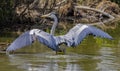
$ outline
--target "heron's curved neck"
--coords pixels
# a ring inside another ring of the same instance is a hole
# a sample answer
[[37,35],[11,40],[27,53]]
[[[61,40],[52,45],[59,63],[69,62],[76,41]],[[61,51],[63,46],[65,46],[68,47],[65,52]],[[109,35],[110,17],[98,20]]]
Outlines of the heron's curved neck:
[[58,24],[58,19],[55,15],[53,19],[54,19],[54,22],[50,32],[50,34],[54,35],[56,27]]

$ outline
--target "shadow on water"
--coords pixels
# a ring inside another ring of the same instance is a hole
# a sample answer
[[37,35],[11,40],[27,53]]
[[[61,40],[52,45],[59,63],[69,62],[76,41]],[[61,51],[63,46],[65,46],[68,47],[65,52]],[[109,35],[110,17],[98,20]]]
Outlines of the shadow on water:
[[13,54],[7,55],[3,53],[0,54],[0,70],[3,71],[120,71],[120,35],[120,31],[119,27],[120,27],[119,25],[118,28],[111,30],[105,30],[114,37],[114,40],[110,40],[97,38],[93,38],[92,36],[87,37],[77,48],[67,48],[67,51],[65,55],[55,55],[55,52],[54,52],[45,46],[40,44],[36,42],[36,43],[29,47],[28,47],[18,50]]

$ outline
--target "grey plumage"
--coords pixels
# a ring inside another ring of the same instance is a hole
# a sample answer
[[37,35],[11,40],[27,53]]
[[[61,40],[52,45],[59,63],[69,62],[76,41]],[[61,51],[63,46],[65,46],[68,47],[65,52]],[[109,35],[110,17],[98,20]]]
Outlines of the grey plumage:
[[57,51],[59,49],[59,45],[63,43],[67,44],[67,46],[73,46],[73,47],[78,45],[86,36],[90,34],[95,36],[98,37],[99,37],[111,39],[113,38],[108,34],[101,30],[92,26],[80,24],[78,24],[72,28],[67,34],[59,36],[55,36],[53,35],[38,29],[33,29],[24,33],[15,40],[7,49],[8,52],[11,51],[18,49],[31,44],[31,43],[36,40],[33,38],[37,38],[39,42],[47,46],[55,51]]
[[72,28],[66,35],[60,36],[60,37],[64,38],[68,46],[73,46],[73,47],[78,45],[79,43],[80,45],[80,41],[81,43],[83,39],[88,35],[93,35],[97,37],[105,38],[109,39],[113,39],[110,35],[99,29],[95,27],[88,25],[78,24]]

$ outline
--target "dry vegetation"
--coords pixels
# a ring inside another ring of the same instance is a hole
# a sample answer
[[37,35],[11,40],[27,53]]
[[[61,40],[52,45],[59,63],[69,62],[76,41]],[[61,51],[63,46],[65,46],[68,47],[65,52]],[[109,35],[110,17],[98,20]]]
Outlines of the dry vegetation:
[[20,4],[16,3],[17,5],[15,9],[15,10],[17,14],[18,15],[23,17],[30,18],[34,21],[36,21],[33,19],[38,19],[40,15],[51,12],[52,11],[56,11],[59,15],[59,17],[64,17],[73,16],[73,17],[77,16],[81,15],[79,16],[85,16],[83,17],[87,16],[86,19],[89,15],[94,16],[95,16],[96,13],[97,15],[96,11],[91,11],[84,9],[82,9],[79,13],[75,8],[76,5],[81,5],[97,9],[101,10],[110,14],[114,16],[114,17],[118,17],[120,12],[119,6],[117,4],[107,0],[88,0],[90,1],[86,0],[81,2],[78,1],[80,0],[75,1],[77,0],[65,0],[65,1],[63,0],[64,2],[60,4],[59,2],[61,1],[57,0],[30,0],[30,2],[26,2],[28,1],[26,0],[22,1],[16,1],[19,2],[19,3]]
[[[108,0],[15,0],[13,1],[12,2],[12,17],[10,16],[9,15],[10,19],[9,18],[4,21],[7,23],[9,23],[6,30],[15,29],[18,31],[18,30],[29,29],[32,27],[30,26],[42,25],[43,22],[47,23],[48,20],[46,21],[40,18],[41,15],[44,14],[48,13],[52,11],[55,11],[57,13],[60,20],[61,21],[66,20],[70,20],[76,23],[91,23],[102,22],[110,18],[109,16],[104,14],[105,13],[99,12],[102,11],[106,13],[107,13],[115,18],[114,20],[117,19],[119,19],[120,11],[120,10],[119,6],[115,3]],[[76,8],[76,6],[83,6],[95,9],[95,10],[88,9],[84,8]],[[39,28],[45,28],[46,24]],[[0,22],[4,25],[2,29],[5,27],[4,22]],[[100,10],[101,11],[96,11],[96,10]],[[11,26],[12,24],[12,27],[8,27]],[[49,23],[48,25],[50,25]],[[113,20],[112,21],[113,23]],[[6,22],[7,21],[9,22]]]

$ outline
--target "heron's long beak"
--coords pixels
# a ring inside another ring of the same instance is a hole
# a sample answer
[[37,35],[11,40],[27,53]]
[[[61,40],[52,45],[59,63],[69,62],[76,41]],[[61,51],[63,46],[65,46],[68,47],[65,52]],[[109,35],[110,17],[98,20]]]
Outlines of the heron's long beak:
[[43,18],[49,17],[49,14],[45,14],[45,15],[40,16]]

